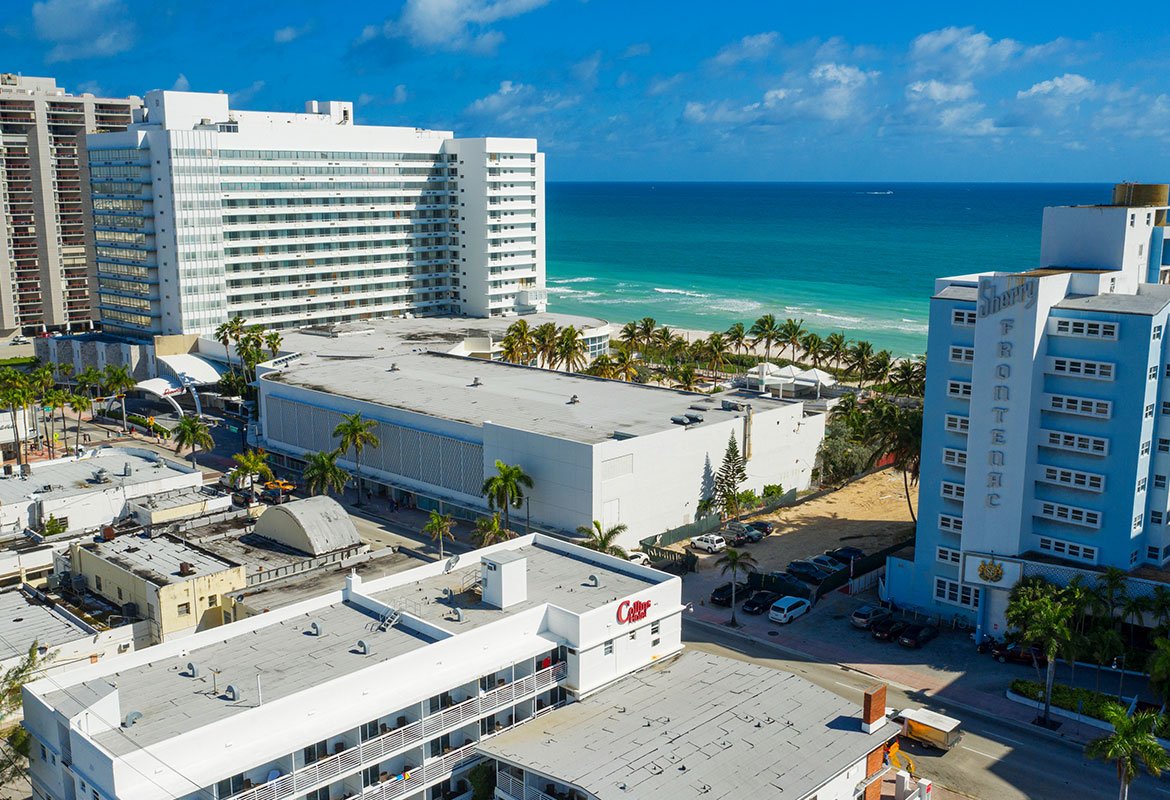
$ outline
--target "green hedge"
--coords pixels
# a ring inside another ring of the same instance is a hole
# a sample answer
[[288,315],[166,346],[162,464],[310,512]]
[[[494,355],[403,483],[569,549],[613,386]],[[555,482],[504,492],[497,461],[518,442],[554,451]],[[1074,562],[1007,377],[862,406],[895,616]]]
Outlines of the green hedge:
[[127,414],[127,421],[143,428],[164,439],[170,439],[170,432],[165,428],[155,423],[150,423],[147,418],[136,414]]
[[[1119,704],[1116,697],[1084,688],[1075,688],[1054,682],[1053,689],[1052,706],[1105,721],[1104,710],[1107,706]],[[1032,680],[1016,679],[1011,683],[1011,692],[1034,701],[1044,702],[1044,685]]]

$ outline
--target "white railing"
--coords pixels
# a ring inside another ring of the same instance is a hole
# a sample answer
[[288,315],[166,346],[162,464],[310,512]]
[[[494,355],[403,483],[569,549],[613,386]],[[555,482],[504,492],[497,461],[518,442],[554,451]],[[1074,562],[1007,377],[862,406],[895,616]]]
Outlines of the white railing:
[[464,763],[477,757],[475,751],[476,743],[470,743],[437,759],[427,762],[421,767],[402,774],[389,781],[367,789],[357,796],[360,800],[390,800],[416,790],[423,789],[445,778]]
[[[451,707],[363,742],[357,746],[319,760],[269,782],[232,796],[229,800],[277,800],[303,793],[313,786],[353,771],[370,762],[376,762],[403,749],[420,744],[450,729],[474,722],[518,700],[556,685],[567,673],[566,664],[560,663],[498,688],[483,693]],[[535,713],[541,713],[550,708],[550,704]]]
[[503,772],[497,772],[496,789],[516,800],[556,800],[552,796],[532,787],[526,786],[523,781]]

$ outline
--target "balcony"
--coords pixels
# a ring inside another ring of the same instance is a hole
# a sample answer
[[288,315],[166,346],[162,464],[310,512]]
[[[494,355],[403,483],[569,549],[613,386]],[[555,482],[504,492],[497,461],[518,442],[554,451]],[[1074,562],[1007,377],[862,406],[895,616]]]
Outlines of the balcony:
[[[566,676],[566,664],[560,663],[492,690],[419,720],[365,741],[357,746],[317,761],[255,788],[231,796],[230,800],[277,800],[305,793],[310,788],[392,755],[405,748],[420,745],[449,729],[474,722],[519,700],[554,686]],[[381,800],[400,796],[448,773],[466,758],[475,747],[472,743],[410,772],[410,778],[374,787],[362,794],[362,798]],[[441,769],[431,769],[440,764],[452,764]]]

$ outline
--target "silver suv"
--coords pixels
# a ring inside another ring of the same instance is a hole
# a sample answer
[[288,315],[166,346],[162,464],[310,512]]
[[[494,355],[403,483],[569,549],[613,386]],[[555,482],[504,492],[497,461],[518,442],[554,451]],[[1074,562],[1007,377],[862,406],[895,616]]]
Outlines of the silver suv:
[[887,618],[893,615],[891,611],[883,607],[873,604],[867,604],[854,611],[850,618],[851,625],[858,629],[867,630],[876,622]]

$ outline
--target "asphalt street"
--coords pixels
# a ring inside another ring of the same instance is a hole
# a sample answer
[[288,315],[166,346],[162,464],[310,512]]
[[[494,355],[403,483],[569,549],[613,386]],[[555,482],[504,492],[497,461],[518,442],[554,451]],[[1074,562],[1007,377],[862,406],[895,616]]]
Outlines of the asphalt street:
[[[1078,747],[1046,736],[1040,729],[1030,730],[996,721],[966,709],[942,707],[907,694],[903,687],[889,685],[887,704],[896,708],[925,706],[962,720],[965,733],[958,746],[943,754],[913,745],[905,746],[919,773],[955,795],[983,800],[1097,800],[1116,796],[1118,783],[1112,765],[1086,759]],[[863,690],[875,682],[870,676],[832,664],[810,662],[738,636],[684,620],[683,635],[687,646],[801,675],[828,690],[861,704]],[[1170,783],[1142,776],[1130,786],[1130,799],[1170,797]]]

